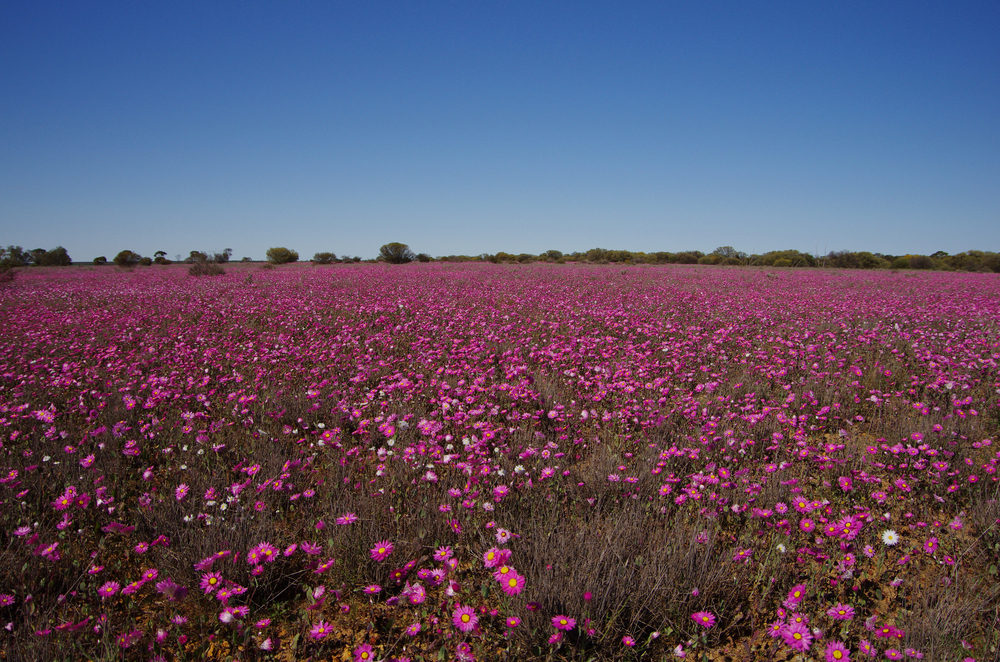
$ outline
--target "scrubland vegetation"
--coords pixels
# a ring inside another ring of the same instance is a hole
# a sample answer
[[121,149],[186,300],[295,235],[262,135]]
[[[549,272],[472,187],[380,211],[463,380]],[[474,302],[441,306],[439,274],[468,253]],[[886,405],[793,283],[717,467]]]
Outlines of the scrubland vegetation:
[[190,278],[188,265],[137,268],[23,269],[0,289],[0,660],[107,660],[737,660],[996,659],[1000,638],[1000,510],[996,470],[1000,421],[1000,278],[992,274],[647,266],[436,264],[337,267],[232,265],[213,278]]

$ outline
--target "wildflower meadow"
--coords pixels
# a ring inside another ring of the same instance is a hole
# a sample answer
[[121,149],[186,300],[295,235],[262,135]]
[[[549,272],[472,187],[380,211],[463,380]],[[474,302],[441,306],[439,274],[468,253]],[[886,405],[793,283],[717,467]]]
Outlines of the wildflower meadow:
[[79,267],[26,270],[0,290],[0,660],[813,660],[996,660],[1000,643],[1000,508],[996,468],[1000,445],[1000,275],[976,273],[805,270],[637,265],[412,263],[229,267],[224,275],[197,279],[182,265],[137,270]]

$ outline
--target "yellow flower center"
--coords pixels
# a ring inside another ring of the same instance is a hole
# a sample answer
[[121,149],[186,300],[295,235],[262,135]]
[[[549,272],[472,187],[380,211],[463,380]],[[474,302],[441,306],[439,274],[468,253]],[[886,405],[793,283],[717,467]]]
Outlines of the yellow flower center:
[[517,583],[516,579],[513,578],[509,580],[508,585],[513,588],[514,587],[516,587]]
[[841,651],[839,650],[834,650],[832,656],[834,659],[839,660],[843,659],[843,655]]
[[467,623],[471,620],[469,615],[467,614],[461,614],[461,619],[463,623]]

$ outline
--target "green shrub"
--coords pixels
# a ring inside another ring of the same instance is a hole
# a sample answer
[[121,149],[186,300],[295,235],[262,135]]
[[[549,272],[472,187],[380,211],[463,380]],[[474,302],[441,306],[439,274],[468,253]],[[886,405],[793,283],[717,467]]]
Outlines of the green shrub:
[[65,248],[60,246],[56,248],[45,252],[37,257],[36,263],[40,266],[70,266],[72,261]]
[[98,256],[100,257],[96,257],[93,259],[93,263],[96,267],[97,266],[105,265],[107,262],[107,258],[104,256]]
[[778,267],[792,267],[792,260],[787,258],[779,258],[774,260],[773,266]]
[[408,245],[397,242],[391,242],[381,247],[379,253],[380,259],[391,264],[403,264],[411,262],[415,259],[415,255],[410,249]]
[[207,276],[219,276],[225,274],[225,270],[219,263],[204,261],[197,261],[188,270],[189,275],[196,277]]
[[113,262],[118,266],[127,269],[134,268],[140,261],[142,259],[140,255],[129,250],[123,250],[114,258]]
[[315,264],[320,264],[324,265],[331,264],[337,261],[337,257],[335,253],[329,252],[319,252],[314,254],[314,256],[311,261]]
[[931,269],[933,266],[933,262],[930,257],[922,255],[915,255],[910,257],[910,268],[915,269]]
[[268,261],[273,264],[283,264],[295,262],[299,260],[299,254],[295,251],[282,247],[272,247],[267,250],[266,255]]
[[910,258],[905,256],[901,256],[896,258],[892,261],[890,265],[892,269],[909,269],[911,265],[910,264]]

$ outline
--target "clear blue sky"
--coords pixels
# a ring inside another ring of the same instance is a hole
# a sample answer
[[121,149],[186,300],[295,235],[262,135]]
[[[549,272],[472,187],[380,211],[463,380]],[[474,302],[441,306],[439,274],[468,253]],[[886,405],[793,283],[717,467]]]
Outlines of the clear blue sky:
[[400,241],[431,255],[585,250],[592,247],[674,251],[730,245],[748,252],[793,248],[813,253],[845,249],[901,254],[1000,248],[1000,2],[538,2],[235,2],[63,2],[8,0],[0,4],[0,243],[47,248],[63,244],[79,262],[128,248],[144,255],[233,248],[236,256],[262,257],[269,246],[373,257],[384,242]]

